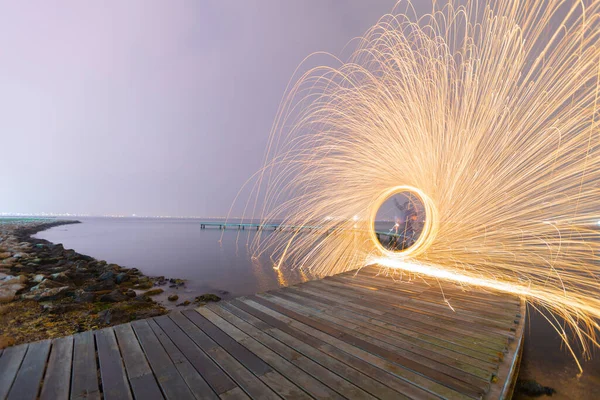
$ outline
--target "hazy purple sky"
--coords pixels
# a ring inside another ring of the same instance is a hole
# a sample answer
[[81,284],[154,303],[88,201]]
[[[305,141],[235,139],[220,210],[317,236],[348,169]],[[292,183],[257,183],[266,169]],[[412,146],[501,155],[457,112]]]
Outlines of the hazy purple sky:
[[382,15],[392,10],[396,0],[280,0],[108,1],[65,1],[37,2],[0,0],[0,212],[73,212],[71,213],[224,216],[242,183],[261,166],[263,152],[278,105],[291,74],[306,55],[319,50],[339,54],[349,40],[364,33]]

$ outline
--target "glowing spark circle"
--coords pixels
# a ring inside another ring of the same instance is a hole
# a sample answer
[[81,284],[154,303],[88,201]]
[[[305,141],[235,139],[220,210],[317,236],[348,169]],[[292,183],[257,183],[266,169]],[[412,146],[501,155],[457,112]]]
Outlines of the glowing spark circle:
[[[421,190],[411,186],[405,185],[400,185],[388,189],[381,193],[374,202],[369,218],[370,236],[374,246],[380,250],[382,255],[394,258],[416,256],[427,250],[434,241],[438,225],[438,214],[434,202]],[[425,217],[423,228],[415,243],[402,250],[397,251],[391,250],[382,245],[377,236],[375,225],[377,214],[383,204],[394,195],[403,193],[408,193],[416,196],[424,207]]]

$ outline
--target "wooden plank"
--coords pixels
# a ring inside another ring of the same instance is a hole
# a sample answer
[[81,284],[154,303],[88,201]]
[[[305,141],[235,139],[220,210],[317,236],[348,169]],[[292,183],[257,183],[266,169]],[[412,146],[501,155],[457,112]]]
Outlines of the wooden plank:
[[5,399],[8,394],[27,351],[29,344],[21,345],[7,348],[0,359],[0,371],[3,371],[0,375],[0,398]]
[[[216,314],[249,335],[280,354],[289,361],[293,363],[345,396],[352,396],[352,392],[345,393],[343,389],[336,389],[341,377],[343,385],[347,381],[352,383],[366,392],[378,398],[389,399],[395,399],[404,397],[390,388],[372,379],[368,376],[342,363],[322,352],[300,341],[281,331],[277,333],[271,331],[275,328],[268,327],[263,331],[252,324],[237,316],[221,304],[207,306]],[[323,375],[322,370],[329,371]],[[253,323],[258,319],[254,318]]]
[[477,344],[488,348],[497,352],[504,352],[507,344],[507,338],[488,332],[481,332],[473,322],[462,321],[453,312],[452,316],[435,313],[429,313],[423,310],[404,305],[391,299],[376,296],[371,293],[365,293],[361,294],[347,290],[343,285],[333,287],[322,283],[311,282],[310,285],[316,288],[345,297],[350,304],[358,304],[382,311],[389,315],[408,320],[407,323],[435,332],[442,332],[449,337],[457,335],[462,338],[475,338]]
[[113,327],[121,352],[128,378],[133,394],[136,399],[163,399],[163,396],[137,339],[130,324],[124,324]]
[[[445,337],[440,338],[414,331],[404,327],[403,324],[396,324],[387,321],[383,313],[372,313],[370,309],[363,307],[358,308],[350,305],[346,302],[339,302],[339,299],[307,288],[292,287],[294,288],[287,288],[286,292],[301,295],[307,298],[317,301],[321,304],[327,305],[329,310],[341,318],[351,318],[357,321],[360,325],[365,324],[369,324],[374,330],[375,327],[384,329],[389,334],[395,335],[409,341],[426,346],[432,350],[436,349],[449,356],[455,356],[462,361],[469,362],[485,370],[494,371],[497,366],[498,356],[491,356],[488,354],[469,347],[457,344]],[[399,321],[391,320],[396,323]]]
[[[523,318],[520,322],[516,335],[517,339],[510,344],[508,353],[503,362],[500,366],[495,384],[491,389],[488,398],[508,399],[512,398],[518,378],[520,364],[523,351],[523,347],[525,324],[525,318]],[[525,296],[520,298],[521,302],[521,316],[526,317],[527,311],[527,301]]]
[[132,399],[132,396],[117,342],[112,328],[106,328],[95,332],[102,386],[103,395],[105,400],[118,399]]
[[40,398],[42,400],[65,400],[69,398],[71,375],[71,371],[73,351],[73,336],[64,337],[52,340],[51,350]]
[[[460,294],[466,292],[473,295],[482,300],[491,300],[495,302],[504,302],[516,306],[518,309],[519,303],[517,298],[502,292],[483,288],[477,288],[477,290],[469,290],[457,283],[446,281],[444,281],[444,291],[453,294],[455,293]],[[392,277],[382,272],[379,268],[373,267],[367,267],[345,274],[339,274],[346,276],[362,276],[371,279],[378,279],[382,281],[395,281]],[[426,290],[437,284],[436,280],[432,279],[424,280],[423,278],[418,280],[411,280],[410,285],[414,287],[414,290]]]
[[[378,289],[375,291],[351,283],[345,283],[332,279],[326,279],[318,282],[311,283],[320,287],[329,286],[331,290],[346,292],[354,296],[358,292],[362,293],[372,299],[376,299],[378,303],[391,303],[398,309],[408,309],[421,314],[432,315],[445,320],[447,324],[459,327],[468,326],[469,331],[477,332],[483,339],[487,338],[491,342],[513,335],[508,331],[512,325],[501,324],[497,319],[491,319],[461,310],[453,312],[451,318],[447,311],[451,308],[446,304],[421,303],[407,296],[399,296],[397,294]],[[507,318],[507,322],[512,322],[512,319]]]
[[450,365],[444,364],[433,358],[427,358],[435,354],[420,354],[417,347],[407,349],[400,343],[394,345],[380,339],[380,334],[357,326],[333,316],[328,315],[307,305],[305,300],[297,299],[286,299],[282,293],[276,292],[258,296],[280,305],[286,308],[352,337],[376,347],[381,353],[388,352],[388,357],[402,357],[397,362],[435,380],[440,383],[458,390],[466,392],[469,390],[483,394],[488,391],[491,374],[487,374],[489,379],[481,378],[463,370],[455,362]]
[[362,335],[366,335],[404,350],[424,358],[467,372],[488,382],[497,367],[497,362],[484,361],[466,354],[461,353],[460,349],[469,354],[468,349],[444,341],[431,338],[424,341],[422,335],[406,335],[407,330],[400,329],[392,324],[381,321],[371,316],[367,317],[359,313],[353,312],[341,306],[331,306],[329,301],[306,293],[287,290],[273,294],[287,300],[306,305],[311,309],[321,312],[320,317],[354,330]]
[[307,356],[318,361],[340,375],[346,374],[350,381],[359,384],[362,388],[367,388],[368,384],[364,383],[366,378],[370,379],[374,388],[368,390],[373,394],[381,398],[404,399],[409,395],[413,398],[426,399],[438,399],[438,397],[400,379],[384,370],[369,363],[298,329],[296,329],[272,316],[264,313],[242,302],[236,300],[226,303],[222,303],[218,305],[234,315],[268,333],[268,334],[302,352]]
[[289,308],[258,296],[249,296],[248,298],[262,305],[330,335],[343,341],[350,345],[361,349],[386,360],[402,368],[406,371],[404,376],[410,376],[412,381],[419,381],[427,387],[433,387],[438,385],[449,388],[459,393],[465,394],[472,398],[480,398],[484,393],[478,388],[452,380],[446,375],[432,368],[420,364],[401,355],[395,353],[350,334],[341,331],[333,326],[301,314]]
[[29,347],[8,395],[7,399],[12,400],[33,400],[37,398],[39,392],[41,380],[45,369],[51,343],[50,339],[38,342],[30,343]]
[[158,339],[148,324],[145,320],[140,320],[131,323],[146,356],[161,388],[167,399],[194,399],[194,396],[179,373]]
[[[279,352],[274,351],[275,343],[270,343],[268,339],[262,338],[273,347],[269,347],[250,336],[248,331],[253,331],[252,326],[244,326],[246,331],[241,330],[207,308],[201,307],[198,312],[236,340],[261,357],[266,362],[273,366],[277,371],[311,395],[317,398],[342,398],[330,388],[334,389],[344,396],[350,396],[356,398],[372,398],[364,396],[365,392],[353,390],[357,388],[329,371],[315,364],[312,368],[318,367],[317,373],[309,374],[306,368],[306,361],[312,362],[305,357],[289,348],[278,348]],[[298,398],[311,398],[296,387],[294,396]],[[319,375],[321,382],[314,377]],[[252,333],[260,335],[257,330]],[[329,387],[323,384],[329,382]],[[273,342],[277,341],[271,338]]]
[[[425,390],[433,395],[440,396],[449,399],[469,399],[472,398],[452,389],[432,381],[414,372],[358,347],[344,341],[343,337],[337,337],[322,331],[291,317],[283,310],[280,312],[260,303],[252,298],[241,298],[241,302],[253,309],[257,309],[290,325],[290,327],[298,329],[332,345],[397,377],[410,384],[405,386],[402,392],[416,398],[427,398],[428,394],[422,392],[421,390]],[[410,385],[418,387],[413,390]],[[414,396],[410,393],[415,393]]]
[[429,288],[411,295],[399,296],[399,293],[406,293],[397,289],[397,283],[395,286],[391,280],[387,281],[363,276],[334,276],[326,279],[325,281],[331,280],[345,284],[356,285],[361,285],[371,284],[377,288],[379,293],[384,293],[389,294],[401,299],[401,301],[410,303],[421,304],[430,308],[440,308],[445,312],[448,307],[444,299],[449,300],[455,310],[459,310],[466,314],[489,321],[494,321],[498,318],[513,317],[518,311],[518,306],[497,300],[495,302],[477,299],[474,295],[470,298],[466,296],[453,293],[449,293],[445,289],[442,293],[441,283],[436,282]]
[[483,343],[493,346],[502,346],[510,334],[507,327],[500,332],[496,326],[490,330],[483,327],[468,316],[460,315],[456,313],[449,314],[450,308],[430,310],[404,303],[401,298],[383,293],[373,293],[367,289],[357,288],[334,282],[312,282],[310,286],[314,289],[345,297],[353,304],[361,304],[377,310],[389,313],[433,326],[452,330],[457,334],[477,337]]
[[196,399],[210,399],[215,400],[219,397],[216,394],[193,366],[152,318],[148,320],[145,320],[156,336],[191,391]]
[[276,295],[288,300],[300,302],[320,311],[330,317],[335,318],[344,323],[350,323],[355,326],[354,330],[372,337],[384,342],[420,356],[459,370],[464,371],[488,382],[490,382],[492,370],[485,369],[476,364],[477,361],[465,356],[437,346],[433,346],[426,342],[420,342],[408,337],[401,336],[392,331],[382,328],[370,322],[364,322],[357,316],[347,313],[346,314],[338,308],[331,308],[318,301],[292,293],[288,291],[278,291]]
[[256,375],[260,376],[272,371],[273,369],[256,355],[240,344],[196,311],[190,310],[182,313],[220,346],[226,350],[230,354],[234,356],[239,362]]
[[356,308],[334,295],[324,295],[320,292],[305,290],[298,290],[294,288],[287,288],[279,293],[294,297],[300,297],[314,305],[319,307],[325,312],[359,325],[399,339],[420,347],[469,363],[486,370],[495,365],[485,353],[474,352],[466,346],[460,346],[442,336],[438,341],[434,336],[416,335],[404,327],[401,322],[397,325],[392,322],[387,322],[384,315],[370,313],[368,308]]
[[[265,363],[268,362],[274,367],[278,366],[272,363],[274,357],[269,357],[268,349],[261,349],[259,353],[252,348],[247,346],[243,346],[236,341],[234,346],[220,338],[221,342],[218,344],[226,344],[222,347],[233,355],[241,353],[235,346],[242,346],[245,351],[253,351],[253,355],[255,354],[260,356],[260,363],[264,362],[268,369],[265,373],[257,376],[274,391],[285,398],[305,399],[310,398],[305,392],[290,381],[288,375],[276,372]],[[225,332],[222,326],[218,327],[195,311],[188,311],[183,314],[197,325],[203,327],[206,333],[211,333],[211,338],[216,340],[220,336],[230,332]],[[319,393],[325,398],[330,397],[326,390]],[[238,359],[243,365],[242,359]],[[233,340],[231,336],[226,337]]]
[[[398,393],[350,367],[346,366],[333,358],[282,332],[288,338],[287,342],[280,340],[269,331],[256,328],[253,324],[245,321],[228,310],[215,304],[206,307],[225,320],[248,335],[279,354],[287,360],[345,396],[352,395],[349,390],[347,395],[343,389],[336,389],[336,385],[345,385],[345,381],[350,382],[376,398],[395,399],[399,397]],[[322,370],[329,372],[323,375]],[[313,357],[305,355],[311,353]]]
[[394,329],[399,330],[408,335],[416,335],[427,340],[439,343],[449,343],[458,347],[463,353],[468,353],[463,349],[471,349],[471,355],[475,355],[480,354],[480,358],[484,360],[489,360],[495,363],[502,354],[501,350],[497,348],[491,348],[480,343],[478,340],[464,334],[450,333],[442,328],[429,324],[425,324],[419,321],[412,320],[406,316],[378,310],[370,306],[371,304],[367,301],[354,301],[355,299],[346,294],[338,294],[324,290],[319,290],[304,285],[295,287],[295,289],[304,293],[310,293],[316,296],[330,300],[337,306],[342,307],[353,313],[363,315],[370,318],[385,322]]
[[[490,302],[494,304],[498,304],[502,307],[513,307],[518,309],[519,303],[515,297],[506,293],[495,291],[484,291],[486,289],[468,290],[457,284],[447,281],[443,281],[444,292],[451,296],[456,296],[462,298],[471,298],[480,301]],[[433,289],[439,289],[440,283],[434,279],[424,280],[412,280],[410,283],[403,285],[406,281],[397,282],[392,277],[374,273],[367,268],[351,274],[343,274],[338,276],[367,279],[380,286],[386,286],[403,289],[408,289],[425,293]]]
[[221,370],[219,366],[198,347],[191,338],[174,323],[167,315],[154,318],[154,320],[166,334],[169,338],[206,381],[217,394],[221,395],[238,387],[236,383],[226,374]]
[[460,293],[452,292],[443,288],[449,285],[436,282],[430,287],[422,291],[406,295],[404,290],[398,288],[399,284],[394,282],[390,279],[386,280],[379,278],[368,277],[364,275],[358,275],[356,276],[338,276],[327,278],[334,281],[354,285],[356,284],[361,285],[372,284],[380,291],[402,298],[402,301],[422,303],[430,307],[438,307],[447,308],[444,299],[447,299],[453,306],[453,308],[482,317],[494,319],[498,317],[502,318],[508,315],[513,317],[519,310],[518,306],[507,300],[513,300],[507,295],[497,299],[483,299],[474,294],[470,296]]
[[280,399],[266,384],[261,381],[227,352],[203,332],[194,324],[179,312],[169,314],[170,318],[210,357],[246,392],[252,397],[259,398]]
[[73,351],[73,364],[71,383],[71,399],[100,399],[100,395],[97,372],[95,350],[94,336],[92,330],[87,332],[79,333],[73,336],[74,340]]
[[246,399],[250,399],[244,391],[239,387],[235,387],[235,388],[220,395],[221,400],[231,400]]

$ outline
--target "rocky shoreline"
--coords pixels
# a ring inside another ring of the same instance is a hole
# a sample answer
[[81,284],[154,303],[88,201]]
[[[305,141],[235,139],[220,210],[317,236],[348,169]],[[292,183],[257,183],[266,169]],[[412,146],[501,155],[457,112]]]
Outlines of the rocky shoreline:
[[[13,345],[39,340],[58,337],[92,329],[97,329],[139,319],[161,315],[167,313],[167,308],[153,300],[151,296],[162,293],[161,285],[176,289],[185,283],[177,278],[169,280],[162,277],[147,277],[135,268],[126,268],[95,259],[64,248],[61,244],[54,244],[45,240],[32,238],[35,233],[59,225],[79,223],[79,221],[25,222],[0,221],[0,349]],[[177,300],[177,295],[173,294],[168,299],[173,302]]]

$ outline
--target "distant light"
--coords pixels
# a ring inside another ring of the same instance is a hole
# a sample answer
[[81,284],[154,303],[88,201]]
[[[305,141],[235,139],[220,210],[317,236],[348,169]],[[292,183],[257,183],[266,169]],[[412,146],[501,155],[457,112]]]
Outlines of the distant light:
[[596,224],[600,225],[600,220],[596,222],[598,223]]
[[358,221],[359,218],[358,215],[355,215],[353,218],[354,221]]

